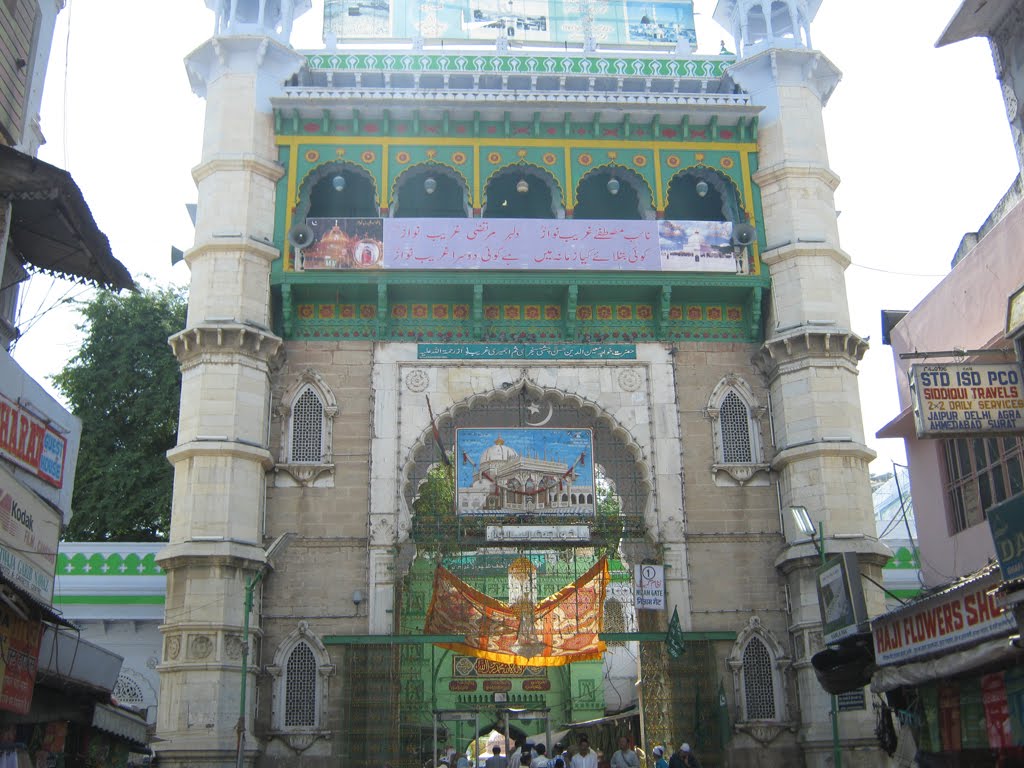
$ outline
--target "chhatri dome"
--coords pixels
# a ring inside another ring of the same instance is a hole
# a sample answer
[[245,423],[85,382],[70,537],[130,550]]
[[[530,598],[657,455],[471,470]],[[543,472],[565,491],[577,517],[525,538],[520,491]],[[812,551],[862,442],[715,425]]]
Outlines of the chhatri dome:
[[495,441],[494,445],[488,447],[483,453],[480,458],[480,464],[488,462],[503,461],[518,458],[519,454],[513,449],[505,444],[504,440],[499,436]]

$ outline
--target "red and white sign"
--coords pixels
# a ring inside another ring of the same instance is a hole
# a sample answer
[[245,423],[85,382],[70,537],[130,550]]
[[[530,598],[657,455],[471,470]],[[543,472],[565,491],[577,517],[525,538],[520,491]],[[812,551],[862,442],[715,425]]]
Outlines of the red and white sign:
[[21,714],[27,714],[31,707],[38,662],[39,649],[42,634],[40,622],[22,619],[5,607],[0,606],[0,646],[4,651],[0,658],[0,709]]
[[67,452],[67,440],[45,422],[34,416],[16,403],[0,394],[0,454],[20,466],[28,470],[49,484],[60,489],[63,485],[65,457]]
[[879,666],[897,663],[974,643],[986,638],[1006,633],[1017,626],[1012,614],[1003,613],[988,592],[1000,582],[997,572],[982,580],[974,582],[943,597],[926,601],[914,609],[872,620],[872,630],[876,662]]

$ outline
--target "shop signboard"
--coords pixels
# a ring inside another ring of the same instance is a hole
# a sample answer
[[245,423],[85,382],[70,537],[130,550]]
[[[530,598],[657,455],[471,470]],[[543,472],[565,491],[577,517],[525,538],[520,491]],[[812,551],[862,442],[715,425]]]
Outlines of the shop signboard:
[[635,607],[639,610],[665,610],[665,582],[663,565],[637,564],[635,568]]
[[466,219],[444,218],[309,218],[305,220],[304,245],[295,249],[297,267],[303,271],[367,271],[390,270],[527,270],[646,271],[738,273],[746,256],[732,245],[732,221],[646,220],[603,222],[587,220]]
[[817,587],[823,630],[823,638],[826,644],[836,643],[861,631],[867,620],[867,612],[862,589],[858,562],[856,553],[842,553],[833,557],[817,570]]
[[17,481],[13,475],[0,465],[0,571],[6,579],[12,582],[43,604],[50,605],[52,601],[56,553],[59,539],[60,515]]
[[31,706],[38,662],[39,649],[42,633],[42,626],[40,622],[22,618],[16,615],[6,606],[0,605],[0,648],[4,649],[0,657],[0,709],[20,714],[28,713]]
[[1024,492],[990,508],[986,513],[1003,579],[1008,581],[1024,576]]
[[917,438],[933,438],[980,435],[1018,434],[1024,430],[1024,379],[1020,362],[993,364],[920,364],[911,366],[910,384],[913,400]]
[[1016,626],[1013,615],[1002,611],[989,591],[1000,583],[999,574],[994,571],[985,577],[877,618],[871,622],[876,664],[882,666],[901,663],[940,652],[946,652],[1003,634],[1010,634]]

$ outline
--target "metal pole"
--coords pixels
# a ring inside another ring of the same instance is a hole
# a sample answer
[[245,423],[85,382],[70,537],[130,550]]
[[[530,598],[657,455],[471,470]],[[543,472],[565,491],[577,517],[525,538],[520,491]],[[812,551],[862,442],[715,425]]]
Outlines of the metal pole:
[[252,610],[255,588],[262,578],[264,573],[261,569],[257,574],[249,578],[245,586],[242,646],[239,718],[237,725],[236,768],[243,768],[244,758],[244,740],[246,716],[247,676],[248,665],[249,633],[250,615]]
[[[833,764],[835,768],[842,768],[842,763],[840,745],[837,698],[835,694],[830,694],[833,747]],[[820,544],[819,548],[821,565],[826,565],[826,555],[823,528],[823,522],[819,520],[819,540]]]

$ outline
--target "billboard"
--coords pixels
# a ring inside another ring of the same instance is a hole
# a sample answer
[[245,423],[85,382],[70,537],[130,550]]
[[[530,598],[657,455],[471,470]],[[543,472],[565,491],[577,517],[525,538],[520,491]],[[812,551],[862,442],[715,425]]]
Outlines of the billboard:
[[971,363],[959,364],[914,364],[910,371],[910,385],[914,407],[915,424],[918,438],[947,437],[970,435],[1019,434],[1024,428],[1024,392],[1020,363],[984,364]]
[[826,644],[832,644],[858,633],[861,625],[867,621],[867,612],[862,590],[860,573],[856,553],[842,553],[833,557],[817,570],[817,589],[823,629],[823,638]]
[[683,44],[693,51],[696,47],[693,0],[654,0],[650,2],[631,0],[456,0],[442,3],[435,0],[326,0],[324,11],[324,39],[352,40],[379,39],[411,40],[415,38],[475,41],[493,41],[502,36],[512,41],[539,43],[582,43],[587,36],[607,46],[622,45]]
[[1019,494],[988,509],[986,514],[992,535],[1001,572],[1004,580],[1008,581],[1024,577],[1024,494]]
[[30,711],[38,663],[39,650],[42,634],[42,626],[40,622],[26,619],[18,616],[6,606],[0,604],[0,671],[0,709],[24,715]]
[[56,554],[59,539],[61,519],[59,514],[18,481],[10,472],[0,465],[0,569],[4,577],[45,605],[52,604]]
[[505,516],[594,517],[596,512],[596,497],[593,468],[593,438],[591,429],[526,428],[461,428],[456,431],[457,474],[456,479],[456,514],[467,516]]
[[412,269],[653,271],[737,273],[741,266],[743,252],[732,245],[732,222],[710,221],[629,220],[610,222],[583,220],[395,218],[380,219],[310,218],[305,221],[312,236],[308,244],[297,251],[296,265],[300,270],[393,270]]

